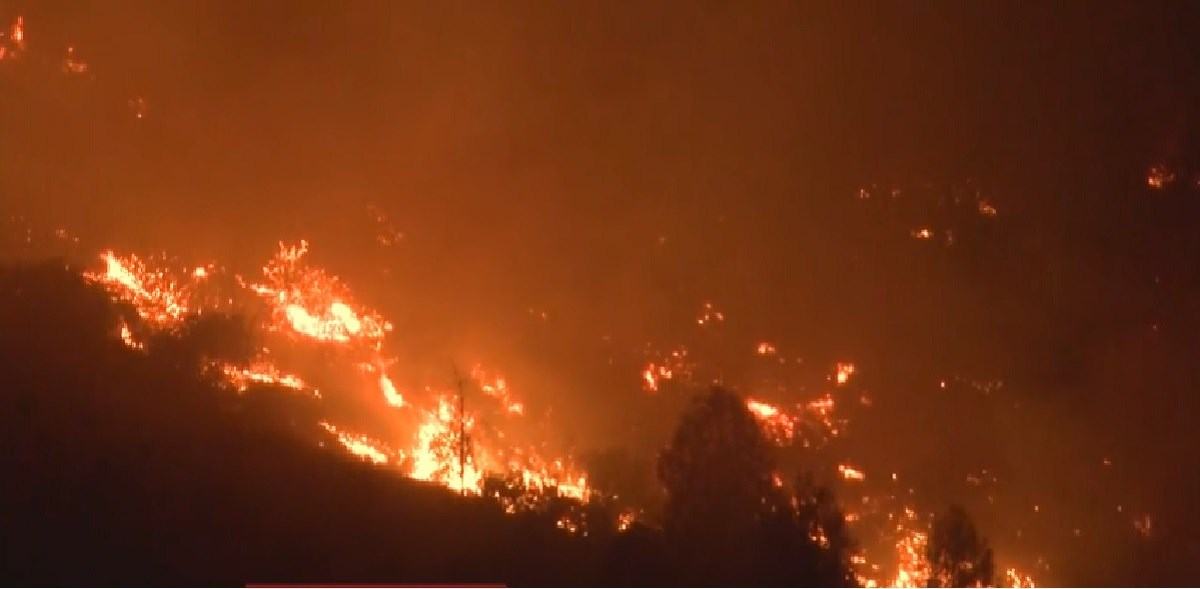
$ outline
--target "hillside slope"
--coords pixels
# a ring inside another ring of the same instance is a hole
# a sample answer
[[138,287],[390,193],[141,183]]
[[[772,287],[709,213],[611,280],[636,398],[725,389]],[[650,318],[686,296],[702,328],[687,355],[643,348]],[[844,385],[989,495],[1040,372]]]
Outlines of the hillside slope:
[[601,539],[571,538],[538,515],[506,516],[491,502],[464,498],[365,466],[335,451],[299,443],[283,431],[252,422],[235,393],[214,389],[168,358],[129,351],[112,335],[116,312],[105,296],[60,263],[0,269],[0,468],[6,475],[0,489],[0,550],[6,582],[37,584],[225,584],[299,582],[375,583],[430,582],[532,584],[579,584],[596,573]]

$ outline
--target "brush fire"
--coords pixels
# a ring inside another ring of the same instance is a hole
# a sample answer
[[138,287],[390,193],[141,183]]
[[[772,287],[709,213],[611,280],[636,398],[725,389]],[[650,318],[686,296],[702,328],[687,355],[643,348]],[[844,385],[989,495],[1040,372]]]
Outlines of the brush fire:
[[[571,313],[572,286],[588,269],[519,261],[510,264],[538,276],[570,274],[572,280],[532,289],[538,297],[503,293],[508,263],[490,257],[494,242],[531,234],[550,243],[575,229],[559,231],[523,218],[497,230],[492,218],[520,197],[499,197],[462,215],[486,220],[473,238],[485,245],[461,246],[454,242],[470,230],[427,228],[376,202],[360,207],[348,187],[329,188],[338,194],[336,213],[326,206],[315,223],[296,221],[301,213],[250,208],[237,213],[263,221],[252,238],[236,237],[236,254],[212,259],[143,247],[150,238],[125,234],[135,222],[81,239],[77,227],[51,214],[44,228],[22,214],[8,215],[3,238],[33,252],[44,241],[95,292],[103,291],[117,315],[103,339],[123,358],[150,359],[163,346],[192,337],[205,339],[199,366],[187,365],[187,373],[231,400],[277,398],[315,408],[288,424],[316,455],[393,484],[398,479],[456,504],[485,505],[499,522],[552,512],[550,533],[574,541],[660,530],[669,516],[659,512],[666,487],[662,461],[669,437],[657,426],[678,423],[681,407],[708,389],[736,394],[730,404],[774,462],[760,485],[783,497],[778,510],[836,516],[800,530],[806,543],[846,550],[852,583],[862,587],[947,587],[987,566],[986,577],[1009,588],[1060,582],[1061,554],[1046,555],[1049,547],[1082,546],[1101,534],[1092,530],[1121,528],[1135,546],[1152,546],[1173,524],[1165,513],[1150,513],[1151,494],[1116,490],[1118,476],[1130,476],[1107,441],[1067,448],[1055,439],[1038,448],[1065,464],[1087,454],[1091,469],[1073,465],[1059,489],[1045,468],[1027,475],[1020,461],[998,468],[995,457],[1028,442],[1031,423],[1055,433],[1069,428],[1023,406],[1022,382],[1003,368],[999,345],[926,336],[925,327],[939,321],[938,315],[977,305],[985,309],[963,321],[963,330],[986,333],[1024,313],[997,292],[1055,301],[1046,315],[1072,333],[1091,333],[1057,289],[1051,295],[1028,294],[1036,287],[989,281],[989,265],[1005,254],[1012,208],[976,180],[936,181],[925,178],[857,185],[843,178],[863,176],[838,168],[840,197],[812,206],[813,226],[788,227],[780,247],[721,246],[713,235],[740,230],[756,238],[780,211],[804,216],[781,203],[771,213],[748,213],[737,197],[688,206],[602,206],[587,214],[622,218],[636,213],[657,216],[623,238],[636,245],[577,265],[647,267],[645,282],[670,295],[666,302],[628,310],[628,325],[606,325],[647,285],[628,279],[629,291],[614,286],[596,307],[613,314],[602,320]],[[101,46],[41,40],[37,21],[19,15],[0,28],[0,72],[34,73],[56,85],[56,100],[86,103],[79,88],[105,84]],[[996,542],[975,546],[987,562],[948,563],[935,557],[947,497],[965,497],[985,511],[982,529]],[[170,126],[155,126],[184,110],[131,84],[128,88],[103,85],[106,103],[98,108],[148,137]],[[1077,375],[1121,353],[1115,343],[1102,353],[1077,354],[1066,344],[1046,344],[1028,354],[1070,358],[1069,368],[1039,365],[1019,373],[1027,381],[1042,377],[1071,392],[1097,385]],[[639,456],[661,461],[618,477],[593,464],[600,461],[589,452],[610,442],[598,439],[588,421],[589,412],[620,423],[627,440],[618,440]],[[563,360],[576,341],[605,366],[586,378],[611,379],[612,398],[584,400],[560,374],[574,368],[540,369]],[[1127,184],[1165,202],[1193,186],[1200,189],[1185,162],[1144,166]],[[485,335],[501,341],[454,348],[474,317],[498,308],[519,309],[520,321],[505,319]],[[977,457],[953,436],[931,433],[944,423],[1018,441]],[[588,119],[603,110],[559,113],[555,136],[577,133],[603,145],[604,126]],[[1136,320],[1152,327],[1146,334],[1124,325],[1121,335],[1137,344],[1163,337],[1161,311],[1150,295],[1141,300]],[[449,137],[474,136],[477,130],[435,129],[435,123],[410,124],[432,152],[451,153]],[[426,294],[424,281],[449,277],[474,285],[459,301],[436,300],[444,291]],[[665,82],[629,84],[630,96],[643,92],[669,105],[690,94]],[[506,95],[486,108],[486,120],[535,118]],[[743,130],[771,134],[752,112],[738,114],[738,132],[721,134],[721,143],[741,141]],[[1061,504],[1102,504],[1104,522],[1057,514]],[[957,299],[938,277],[955,273],[984,275]],[[1078,489],[1080,479],[1107,476],[1103,493],[1078,499],[1062,489]],[[394,252],[419,247],[453,250],[444,265]],[[769,250],[812,250],[807,265],[773,263]],[[345,233],[369,237],[342,248],[328,226],[371,222]],[[642,495],[611,487],[650,473],[654,488]],[[1073,274],[1047,261],[1055,290],[1078,275],[1094,279],[1085,269]],[[477,79],[435,100],[468,103]],[[771,300],[745,291],[770,290],[772,284],[804,283]],[[422,312],[454,306],[451,322],[420,321]],[[529,186],[553,186],[557,170],[522,178]],[[313,147],[330,169],[354,159]],[[818,348],[789,341],[789,332],[813,331]],[[500,280],[472,276],[480,266],[505,266]],[[1023,331],[1002,344],[1016,348],[1042,341]],[[450,106],[403,103],[434,118]],[[157,244],[192,253],[220,250],[187,243]],[[1184,272],[1155,272],[1180,291]],[[372,141],[373,156],[387,151],[387,132]],[[691,240],[668,223],[712,234]],[[544,74],[534,67],[505,75],[538,79]],[[640,119],[644,126],[679,114],[654,113]],[[196,334],[209,321],[228,334]],[[763,139],[765,154],[790,141]],[[750,182],[762,171],[739,162]],[[271,75],[255,70],[245,80],[267,80]],[[890,283],[904,282],[905,294],[892,294]],[[429,357],[453,348],[431,369]],[[334,90],[311,100],[337,101]],[[375,79],[357,69],[346,78]],[[24,162],[3,151],[6,165]],[[667,193],[688,183],[671,179]],[[896,339],[871,339],[875,329]],[[654,151],[639,142],[629,152]],[[514,53],[543,56],[542,48]],[[679,253],[673,248],[694,247],[697,253]],[[810,498],[805,485],[821,483]]]

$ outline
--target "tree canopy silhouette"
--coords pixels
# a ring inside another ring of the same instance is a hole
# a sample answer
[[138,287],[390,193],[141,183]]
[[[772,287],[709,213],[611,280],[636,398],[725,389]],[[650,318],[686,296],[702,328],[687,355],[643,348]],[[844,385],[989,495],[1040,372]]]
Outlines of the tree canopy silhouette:
[[929,587],[993,587],[994,579],[993,554],[985,539],[980,536],[970,516],[960,506],[951,506],[947,512],[935,519],[928,546],[928,559],[930,566]]
[[856,584],[850,558],[853,546],[842,511],[836,505],[831,491],[814,483],[811,476],[798,477],[794,488],[789,490],[776,478],[773,448],[740,396],[715,386],[696,398],[684,416],[668,448],[660,455],[659,473],[667,493],[664,515],[664,531],[678,580],[706,585],[717,584],[785,586],[852,586]]
[[771,449],[758,424],[738,395],[714,386],[708,393],[698,396],[684,415],[669,445],[659,457],[659,474],[667,494],[664,510],[664,531],[675,558],[688,562],[683,575],[707,583],[744,583],[755,568],[755,546],[773,489],[772,480],[774,462]]

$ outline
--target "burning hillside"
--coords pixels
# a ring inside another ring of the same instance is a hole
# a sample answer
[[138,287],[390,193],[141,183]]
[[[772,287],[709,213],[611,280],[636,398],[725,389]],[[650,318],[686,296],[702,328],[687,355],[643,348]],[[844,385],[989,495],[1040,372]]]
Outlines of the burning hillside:
[[[134,334],[175,330],[185,317],[232,311],[261,319],[254,332],[257,353],[245,366],[213,358],[208,366],[233,390],[245,393],[250,383],[273,384],[318,397],[326,404],[362,404],[402,425],[377,435],[362,432],[360,427],[328,417],[308,426],[321,428],[353,455],[399,475],[440,484],[452,490],[476,495],[486,493],[488,477],[520,490],[516,496],[498,489],[489,492],[509,509],[535,508],[544,497],[564,497],[583,502],[606,490],[593,488],[570,454],[548,454],[535,440],[522,444],[527,434],[525,402],[513,393],[507,379],[477,365],[461,374],[457,388],[424,387],[414,391],[399,391],[392,378],[401,369],[388,351],[389,338],[398,337],[390,321],[355,300],[351,288],[326,270],[309,265],[307,242],[292,246],[280,244],[277,254],[261,268],[261,279],[228,273],[220,263],[153,265],[134,255],[101,254],[98,268],[85,274],[88,280],[106,287],[116,301],[131,305],[136,316],[123,319],[118,333],[131,349],[145,351],[145,343]],[[924,587],[928,574],[922,548],[930,516],[919,514],[907,498],[895,495],[895,472],[863,494],[860,507],[851,505],[846,517],[853,527],[879,535],[863,539],[868,547],[856,557],[861,583],[868,586]],[[746,406],[759,421],[765,434],[782,448],[817,454],[854,427],[838,408],[842,402],[867,407],[871,399],[853,387],[854,363],[837,363],[827,378],[827,389],[802,402],[772,403],[750,396]],[[685,366],[686,348],[679,348],[649,363],[643,371],[648,392],[661,392],[658,384],[680,378],[694,386],[703,379],[701,366]],[[871,485],[877,478],[850,464],[837,464],[836,475],[850,485]],[[1008,568],[1009,582],[1016,586],[1032,586],[1030,577]],[[723,316],[706,303],[697,325]],[[621,521],[650,506],[626,504]],[[579,523],[565,518],[560,524],[569,530],[588,533]],[[294,361],[297,357],[324,358],[325,365]],[[330,380],[330,374],[357,374],[353,380]],[[231,285],[229,292],[214,292],[213,284]],[[780,385],[773,396],[788,397],[787,388]],[[319,391],[307,383],[330,382]],[[618,526],[617,521],[593,525]]]
[[[770,489],[791,499],[782,511],[828,514],[829,505],[800,492],[804,480],[828,487],[841,516],[805,532],[805,541],[826,550],[846,526],[856,584],[907,588],[955,582],[946,562],[932,562],[938,517],[950,504],[965,506],[988,539],[988,575],[1013,588],[1102,578],[1132,561],[1150,570],[1164,544],[1195,554],[1194,532],[1163,505],[1187,505],[1186,426],[1190,419],[1196,276],[1182,260],[1200,250],[1191,230],[1162,220],[1194,218],[1200,179],[1183,122],[1162,133],[1135,114],[1186,101],[1162,81],[1186,78],[1128,31],[1164,20],[1156,13],[1078,31],[1072,16],[1054,31],[1023,31],[1019,44],[996,34],[994,13],[897,35],[897,13],[879,19],[828,8],[747,8],[745,18],[700,10],[691,24],[674,23],[678,11],[488,7],[439,17],[403,8],[319,9],[301,2],[289,10],[225,6],[93,8],[66,19],[56,7],[0,15],[0,107],[6,126],[0,144],[4,260],[61,257],[117,309],[108,331],[127,359],[187,358],[188,373],[295,434],[300,446],[333,449],[363,469],[519,518],[538,513],[575,541],[667,528],[660,457],[690,400],[714,385],[736,393],[776,458]],[[1064,41],[1030,54],[1068,52],[1062,64],[1012,53],[1062,35],[1091,52]],[[1139,76],[1098,84],[1095,63],[1116,63]],[[1078,106],[1095,96],[1122,97],[1124,107]],[[975,104],[940,86],[949,79],[970,90]],[[1131,400],[1143,388],[1164,396]]]
[[[396,361],[386,353],[386,340],[394,327],[377,312],[363,307],[353,299],[349,287],[323,269],[310,266],[305,258],[309,244],[302,242],[294,247],[281,244],[275,257],[262,267],[261,282],[238,275],[222,276],[224,270],[214,264],[179,267],[150,267],[137,256],[118,256],[109,250],[100,257],[104,267],[85,274],[89,280],[104,286],[116,300],[132,305],[141,324],[137,330],[153,332],[175,330],[185,317],[234,311],[263,317],[256,330],[258,352],[250,363],[238,366],[214,358],[209,366],[234,390],[245,391],[248,383],[276,384],[320,397],[321,392],[305,383],[322,380],[322,374],[298,376],[288,371],[287,354],[320,353],[335,370],[358,373],[356,381],[336,383],[336,390],[350,398],[358,391],[369,391],[367,405],[404,414],[396,419],[416,424],[409,441],[378,441],[362,434],[346,433],[346,426],[323,421],[319,424],[351,451],[417,479],[441,483],[454,490],[480,495],[485,474],[519,480],[530,492],[556,494],[586,501],[588,493],[586,476],[572,470],[570,458],[544,457],[537,448],[516,445],[502,423],[477,424],[481,413],[520,420],[524,404],[510,393],[503,376],[491,376],[477,365],[467,373],[473,393],[470,413],[463,413],[462,390],[440,390],[430,386],[414,392],[399,392],[389,373]],[[130,347],[144,351],[145,346],[124,322],[120,334]],[[211,285],[223,282],[238,286],[229,292],[212,292]],[[258,303],[266,306],[265,312],[253,310]],[[335,392],[327,391],[332,404]]]

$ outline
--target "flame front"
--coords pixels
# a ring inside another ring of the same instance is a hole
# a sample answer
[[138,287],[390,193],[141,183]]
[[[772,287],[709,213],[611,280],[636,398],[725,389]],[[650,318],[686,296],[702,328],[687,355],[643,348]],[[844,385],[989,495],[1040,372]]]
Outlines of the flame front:
[[275,322],[274,329],[286,328],[297,337],[306,337],[317,341],[341,344],[360,343],[378,348],[387,332],[391,331],[392,325],[374,311],[355,309],[348,297],[348,290],[336,277],[330,276],[321,269],[309,267],[303,260],[308,250],[307,241],[301,241],[299,245],[290,248],[281,243],[276,257],[263,268],[264,283],[250,285],[251,290],[260,295],[271,307]]
[[[322,419],[317,424],[350,453],[376,465],[397,468],[402,474],[469,494],[480,495],[488,476],[510,481],[521,489],[518,497],[507,501],[509,510],[535,505],[542,496],[564,497],[586,502],[591,493],[586,474],[570,466],[571,460],[560,458],[547,459],[531,446],[514,445],[499,423],[491,424],[487,431],[477,431],[477,414],[458,410],[458,395],[425,387],[427,404],[401,394],[388,369],[396,360],[385,353],[385,341],[393,326],[379,313],[357,303],[346,285],[336,277],[307,263],[308,242],[292,245],[280,244],[274,256],[262,267],[262,280],[249,282],[237,277],[235,282],[267,306],[269,312],[259,331],[259,337],[283,339],[282,346],[333,347],[353,366],[373,379],[368,381],[387,407],[418,418],[411,440],[394,444]],[[190,316],[216,308],[200,295],[200,286],[214,278],[215,265],[193,265],[174,270],[164,266],[152,268],[136,256],[120,256],[109,250],[102,254],[103,270],[86,272],[86,278],[105,287],[115,299],[131,305],[149,331],[176,330]],[[207,367],[231,389],[245,394],[252,385],[273,385],[310,393],[314,398],[323,398],[305,379],[282,369],[266,346],[248,365],[211,361]],[[513,393],[507,379],[476,364],[470,372],[470,383],[499,408],[499,421],[523,418],[527,405]],[[122,321],[118,329],[121,340],[132,349],[145,350],[132,325]],[[242,296],[236,293],[215,299],[228,304]],[[573,523],[563,529],[579,530],[579,525]],[[408,446],[408,451],[391,449]]]
[[[336,350],[334,358],[355,368],[349,372],[364,376],[359,383],[400,423],[412,424],[398,437],[360,433],[326,418],[315,423],[346,452],[371,464],[467,494],[495,496],[509,513],[536,506],[546,497],[563,497],[586,503],[593,494],[587,474],[575,467],[569,458],[545,457],[537,443],[522,444],[507,428],[511,421],[521,431],[528,410],[506,377],[475,363],[459,390],[427,386],[402,395],[392,370],[397,360],[386,352],[393,325],[378,312],[361,305],[339,278],[308,264],[308,243],[282,244],[263,268],[260,281],[233,280],[245,291],[204,297],[206,285],[220,282],[221,269],[211,264],[152,268],[140,258],[106,251],[100,257],[104,269],[86,273],[87,279],[105,286],[115,299],[132,305],[145,330],[174,330],[189,317],[241,299],[265,303],[267,312],[257,334],[273,343],[246,365],[219,362],[210,366],[230,388],[245,393],[254,385],[268,384],[303,391],[327,403],[305,378],[286,370],[271,349],[292,347]],[[838,415],[838,395],[854,394],[864,407],[871,404],[865,394],[848,392],[857,367],[851,362],[838,362],[826,377],[830,388],[799,403],[784,404],[749,396],[745,405],[776,445],[816,449],[842,434],[848,419]],[[890,531],[895,574],[874,577],[881,568],[863,551],[853,555],[861,583],[868,586],[916,587],[928,582],[929,566],[925,558],[929,532],[909,507],[901,511],[881,512],[896,525]],[[658,392],[665,380],[695,383],[697,367],[686,348],[679,346],[667,352],[650,352],[639,377],[647,391]],[[865,486],[868,478],[865,470],[844,462],[836,466],[840,480]],[[119,338],[132,349],[145,350],[137,325],[121,322]],[[587,533],[584,521],[569,513],[558,520],[563,531]],[[875,512],[847,510],[847,524],[861,526]],[[725,316],[706,304],[700,326],[725,320]],[[1011,569],[1005,581],[1016,586],[1032,586],[1032,579]],[[624,530],[636,519],[632,511],[621,512],[612,525]],[[762,341],[753,350],[761,356],[779,356],[775,346]],[[471,404],[463,403],[466,385],[471,387]]]
[[115,297],[133,305],[142,319],[157,329],[171,328],[180,324],[184,318],[192,312],[190,305],[191,292],[188,285],[180,282],[167,270],[149,270],[137,256],[119,257],[110,250],[100,255],[106,266],[103,272],[90,272],[85,274],[86,279],[103,284]]

